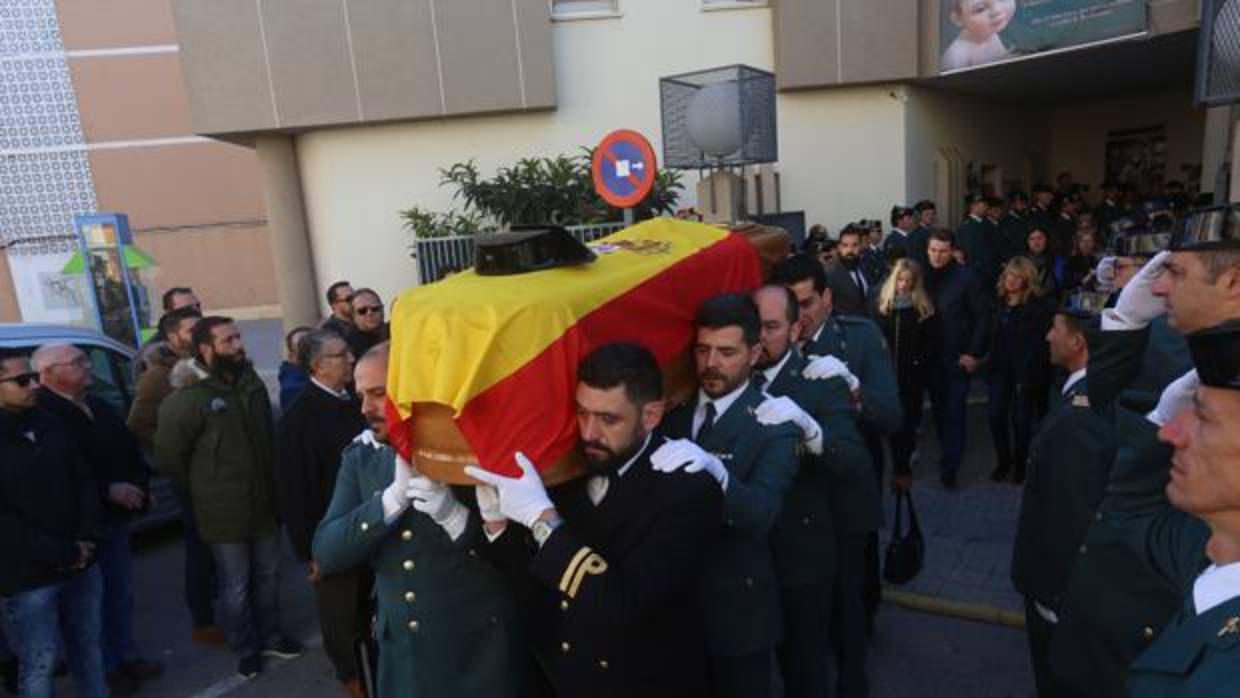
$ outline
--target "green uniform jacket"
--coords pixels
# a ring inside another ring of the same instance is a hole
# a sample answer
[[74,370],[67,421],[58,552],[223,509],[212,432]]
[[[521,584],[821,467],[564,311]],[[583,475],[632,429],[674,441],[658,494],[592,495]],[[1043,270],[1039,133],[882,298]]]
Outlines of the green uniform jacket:
[[861,381],[861,420],[884,434],[893,434],[901,428],[903,416],[894,368],[882,334],[877,325],[865,318],[832,314],[825,321],[816,338],[809,339],[801,349],[804,356],[834,355],[848,365],[850,371]]
[[432,519],[410,507],[390,524],[384,522],[381,494],[393,480],[395,452],[355,443],[345,448],[333,498],[313,538],[313,556],[327,575],[369,564],[375,572],[378,616],[375,632],[380,645],[379,698],[410,696],[506,698],[521,695],[525,650],[517,629],[515,607],[500,575],[473,552],[482,534],[478,517],[472,513],[466,531],[454,542]]
[[[1150,569],[1181,595],[1182,609],[1144,652],[1133,663],[1128,674],[1128,695],[1133,697],[1216,696],[1240,695],[1240,595],[1198,616],[1191,606],[1194,580],[1209,564],[1204,551],[1211,532],[1203,521],[1171,507],[1165,495],[1169,464],[1166,451],[1157,448],[1156,426],[1137,413],[1120,406],[1116,425],[1125,436],[1102,509]],[[1161,464],[1160,470],[1151,467],[1155,461]]]
[[198,366],[201,376],[197,382],[177,389],[165,399],[159,410],[158,425],[154,439],[157,466],[190,496],[203,541],[210,543],[240,542],[269,533],[276,528],[273,477],[273,421],[268,395],[264,384],[251,367],[234,384],[227,383],[213,374],[205,374]]
[[[713,428],[698,445],[719,457],[729,472],[730,481],[724,496],[721,538],[706,565],[700,584],[708,649],[713,656],[736,656],[772,647],[783,637],[782,614],[769,539],[797,470],[796,449],[801,440],[800,430],[791,424],[759,425],[752,413],[765,398],[754,387],[747,387],[726,412],[718,416]],[[673,411],[663,423],[662,433],[672,439],[692,438],[693,414],[697,405],[695,400]]]
[[991,283],[997,278],[999,261],[999,243],[996,225],[985,219],[977,219],[970,215],[965,217],[956,232],[957,246],[965,252],[966,265],[973,270],[985,284]]

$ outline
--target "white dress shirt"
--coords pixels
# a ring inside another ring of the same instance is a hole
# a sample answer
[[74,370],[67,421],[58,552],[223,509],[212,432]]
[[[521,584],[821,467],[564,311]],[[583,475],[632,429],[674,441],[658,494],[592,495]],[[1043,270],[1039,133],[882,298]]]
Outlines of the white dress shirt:
[[748,385],[748,381],[744,381],[730,393],[717,399],[712,399],[699,388],[698,403],[693,416],[692,433],[695,441],[705,419],[706,413],[706,405],[713,402],[715,406],[715,425],[719,421]]
[[[609,488],[610,478],[605,475],[594,475],[587,481],[587,494],[593,504],[597,506],[603,501]],[[623,477],[636,461],[647,449],[653,434],[648,434],[640,449],[622,466],[615,473],[616,478]]]
[[1061,394],[1067,394],[1074,385],[1086,376],[1087,372],[1087,368],[1081,368],[1068,376],[1062,389]]
[[1212,565],[1199,575],[1193,585],[1193,597],[1195,609],[1199,616],[1220,605],[1240,595],[1240,562],[1220,566]]

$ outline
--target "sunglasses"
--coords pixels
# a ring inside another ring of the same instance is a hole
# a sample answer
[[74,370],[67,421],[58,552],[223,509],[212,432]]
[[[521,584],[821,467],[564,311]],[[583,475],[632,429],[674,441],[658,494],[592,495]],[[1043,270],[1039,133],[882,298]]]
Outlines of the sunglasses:
[[13,382],[19,387],[25,388],[33,384],[39,383],[39,374],[34,372],[30,372],[4,378],[0,378],[0,383]]
[[373,313],[382,314],[384,310],[383,305],[372,305],[370,306],[363,306],[354,309],[356,313],[363,316]]

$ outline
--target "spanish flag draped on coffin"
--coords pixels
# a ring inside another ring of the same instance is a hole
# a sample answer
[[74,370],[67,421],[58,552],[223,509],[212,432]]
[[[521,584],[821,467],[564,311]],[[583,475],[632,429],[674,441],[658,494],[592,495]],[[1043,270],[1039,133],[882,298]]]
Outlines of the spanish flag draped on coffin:
[[[617,341],[635,341],[653,351],[669,380],[669,393],[692,384],[687,361],[695,312],[704,300],[719,293],[756,288],[763,276],[757,238],[698,223],[657,218],[625,229],[591,245],[599,257],[593,263],[508,276],[482,276],[470,271],[402,293],[393,309],[388,390],[388,418],[393,444],[428,477],[459,484],[471,482],[460,470],[473,461],[492,471],[517,476],[513,453],[523,450],[541,469],[545,480],[558,483],[576,473],[575,375],[579,360],[599,345]],[[768,247],[788,248],[785,235],[766,233]]]

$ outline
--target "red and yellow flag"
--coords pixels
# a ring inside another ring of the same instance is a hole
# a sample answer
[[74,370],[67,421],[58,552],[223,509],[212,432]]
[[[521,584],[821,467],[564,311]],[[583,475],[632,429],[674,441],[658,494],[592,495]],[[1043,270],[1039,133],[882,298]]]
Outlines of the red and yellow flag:
[[662,365],[686,350],[693,337],[693,317],[703,300],[723,292],[752,289],[761,282],[760,262],[755,248],[743,237],[709,225],[659,218],[626,229],[593,244],[599,260],[591,264],[509,276],[479,276],[471,270],[445,280],[404,292],[393,310],[388,396],[400,420],[409,419],[415,403],[433,403],[451,408],[457,426],[484,468],[514,475],[513,453],[522,450],[537,464],[550,464],[569,452],[576,442],[574,390],[577,363],[597,346],[616,341],[634,341],[650,349]]

